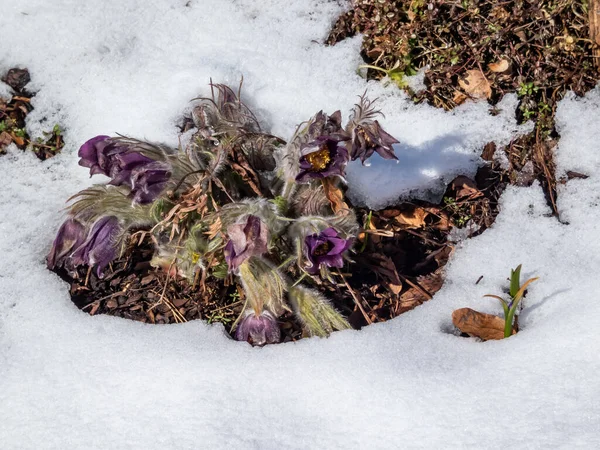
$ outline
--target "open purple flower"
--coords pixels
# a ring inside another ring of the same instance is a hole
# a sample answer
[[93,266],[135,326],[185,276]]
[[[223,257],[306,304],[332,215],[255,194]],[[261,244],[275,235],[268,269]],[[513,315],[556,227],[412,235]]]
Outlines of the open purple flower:
[[97,220],[93,225],[85,241],[75,251],[72,255],[73,261],[75,265],[79,265],[86,264],[90,266],[96,266],[96,273],[99,278],[103,277],[103,271],[106,266],[117,257],[117,243],[118,237],[122,231],[118,219],[114,216],[104,216]]
[[320,136],[313,141],[303,146],[301,150],[300,165],[300,171],[296,178],[297,182],[307,182],[313,179],[320,179],[332,176],[339,176],[344,177],[345,173],[345,168],[348,161],[348,150],[340,144],[341,140],[327,136]]
[[330,227],[317,234],[310,235],[305,238],[305,253],[311,266],[306,269],[308,273],[313,274],[318,273],[321,265],[340,268],[344,265],[343,254],[352,244],[352,239],[344,239],[340,237],[338,233],[334,228]]
[[279,343],[281,335],[279,327],[276,319],[269,311],[265,310],[258,316],[251,308],[244,312],[245,315],[237,326],[235,334],[235,339],[239,341],[246,341],[253,345],[258,346],[269,344]]
[[400,142],[382,129],[377,120],[365,123],[356,125],[352,131],[350,155],[352,160],[360,158],[362,163],[376,152],[384,159],[396,159],[392,145]]
[[72,252],[76,249],[84,242],[86,237],[85,228],[80,222],[72,218],[68,218],[61,226],[58,231],[51,250],[47,258],[47,265],[49,269],[53,269],[58,266],[63,266]]
[[229,271],[234,271],[245,261],[252,256],[256,256],[261,255],[267,251],[268,233],[267,226],[256,216],[250,214],[244,222],[235,224],[228,227],[227,233],[230,240],[226,245],[224,251],[225,259],[229,267]]

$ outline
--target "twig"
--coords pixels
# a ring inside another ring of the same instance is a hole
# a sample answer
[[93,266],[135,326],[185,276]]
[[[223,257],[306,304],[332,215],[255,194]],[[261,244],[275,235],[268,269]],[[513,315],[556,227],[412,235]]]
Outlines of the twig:
[[351,294],[355,303],[358,307],[366,321],[370,326],[373,322],[372,321],[367,314],[363,307],[359,298],[352,288],[351,287],[344,276],[340,270],[337,271],[337,272],[344,282],[345,285]]

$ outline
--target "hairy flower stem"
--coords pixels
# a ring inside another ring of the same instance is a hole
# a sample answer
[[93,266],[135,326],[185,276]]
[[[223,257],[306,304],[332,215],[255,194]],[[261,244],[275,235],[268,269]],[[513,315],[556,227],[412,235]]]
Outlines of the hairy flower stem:
[[277,317],[290,309],[285,303],[284,295],[288,288],[288,282],[279,270],[262,257],[257,256],[253,256],[239,266],[238,276],[246,294],[250,307],[259,315],[265,307]]
[[325,337],[335,330],[351,329],[351,325],[331,306],[330,302],[317,291],[313,289],[309,289],[303,286],[290,287],[289,297],[295,313],[302,325],[305,333],[310,336],[316,336]]
[[291,200],[292,197],[296,189],[296,184],[298,184],[294,181],[286,180],[282,191],[281,196],[286,202],[286,204],[290,204]]

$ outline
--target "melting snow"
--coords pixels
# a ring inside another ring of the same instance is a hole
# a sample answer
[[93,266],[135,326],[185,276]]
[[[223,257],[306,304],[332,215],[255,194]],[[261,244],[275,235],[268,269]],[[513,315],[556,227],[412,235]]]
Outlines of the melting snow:
[[[31,70],[35,109],[27,120],[31,133],[40,133],[58,123],[65,127],[67,145],[59,156],[41,164],[33,155],[14,150],[0,159],[0,444],[6,449],[183,448],[594,448],[600,444],[600,338],[598,293],[600,200],[600,89],[581,99],[569,97],[558,106],[557,123],[561,138],[557,153],[558,175],[574,170],[591,176],[559,186],[558,206],[567,225],[550,216],[541,187],[509,188],[501,198],[502,211],[490,231],[460,244],[448,266],[448,280],[432,301],[392,321],[357,331],[337,332],[329,338],[258,348],[230,340],[219,326],[196,321],[180,325],[159,326],[82,313],[70,301],[66,284],[45,269],[44,259],[60,221],[65,198],[91,183],[85,171],[77,166],[76,149],[92,135],[119,133],[178,145],[176,125],[191,97],[208,94],[208,79],[234,84],[244,75],[244,96],[268,129],[288,138],[297,124],[321,109],[346,113],[366,88],[387,115],[380,123],[402,142],[396,148],[400,163],[374,159],[372,166],[350,165],[348,180],[353,198],[376,208],[407,195],[436,196],[441,185],[458,173],[473,174],[483,144],[493,140],[501,145],[532,126],[517,126],[513,115],[516,99],[509,95],[493,117],[485,104],[468,104],[448,113],[425,106],[415,106],[399,91],[358,77],[360,37],[330,48],[320,44],[345,2],[318,0],[283,3],[275,0],[73,1],[14,0],[1,2],[0,74],[18,64]],[[501,291],[510,268],[522,262],[525,276],[541,276],[530,289],[520,321],[522,332],[504,341],[480,343],[453,335],[451,311],[464,305],[499,314],[499,305],[481,295]]]

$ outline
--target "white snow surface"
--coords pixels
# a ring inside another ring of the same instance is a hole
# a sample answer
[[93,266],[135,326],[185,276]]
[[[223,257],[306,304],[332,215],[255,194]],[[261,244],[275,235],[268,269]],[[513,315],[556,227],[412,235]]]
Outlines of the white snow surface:
[[[288,138],[297,124],[321,109],[346,113],[367,87],[387,116],[380,123],[400,140],[397,163],[374,159],[372,166],[350,165],[348,179],[353,196],[376,208],[410,192],[436,196],[444,182],[458,173],[474,173],[482,146],[492,139],[501,145],[531,126],[517,126],[514,117],[515,97],[506,97],[497,116],[490,115],[486,104],[469,104],[448,113],[425,106],[415,106],[393,88],[365,82],[354,72],[359,64],[359,37],[329,48],[319,44],[346,3],[333,1],[220,0],[142,1],[0,0],[0,74],[16,64],[30,68],[35,109],[27,121],[31,132],[38,134],[58,123],[65,127],[67,144],[60,155],[43,163],[13,147],[0,163],[0,449],[162,449],[223,448],[263,449],[362,448],[598,448],[600,444],[600,306],[597,274],[600,268],[600,88],[581,99],[569,97],[560,103],[556,119],[561,138],[557,153],[558,177],[570,170],[590,175],[559,186],[558,202],[562,223],[550,215],[541,187],[509,188],[501,198],[502,210],[493,227],[478,237],[460,243],[447,267],[447,282],[430,302],[389,322],[354,331],[335,332],[330,338],[256,348],[228,339],[221,326],[195,321],[180,325],[157,326],[80,312],[71,302],[66,284],[45,269],[45,257],[62,218],[65,199],[92,182],[77,164],[76,149],[91,136],[116,132],[177,145],[176,124],[193,96],[208,94],[208,80],[236,84],[243,73],[245,98],[271,132]],[[499,305],[481,295],[502,292],[510,269],[522,262],[525,276],[541,277],[529,290],[520,320],[521,332],[507,340],[483,343],[456,336],[451,323],[452,310],[465,306],[499,314]]]

